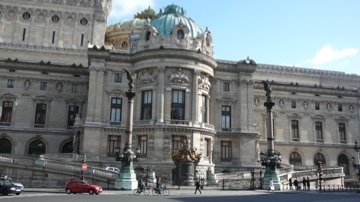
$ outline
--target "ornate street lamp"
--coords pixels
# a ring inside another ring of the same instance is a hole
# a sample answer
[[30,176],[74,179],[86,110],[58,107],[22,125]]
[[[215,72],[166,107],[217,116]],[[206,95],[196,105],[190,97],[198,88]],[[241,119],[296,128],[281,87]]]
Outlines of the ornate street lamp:
[[117,152],[116,159],[122,162],[122,166],[118,175],[118,179],[115,182],[115,188],[125,190],[132,190],[137,188],[138,183],[136,179],[136,176],[133,165],[134,160],[136,160],[136,154],[132,150],[132,141],[133,119],[133,109],[135,93],[133,90],[134,86],[134,79],[128,71],[125,68],[124,70],[126,73],[129,82],[128,84],[129,88],[125,95],[128,99],[128,112],[126,129],[126,133],[128,137],[127,142],[123,151],[123,153]]
[[273,133],[273,126],[272,119],[273,121],[272,107],[276,104],[272,101],[271,94],[271,86],[266,81],[262,81],[263,85],[264,85],[264,89],[266,92],[266,101],[264,104],[265,108],[266,106],[266,110],[267,122],[266,120],[267,133],[268,149],[266,153],[261,152],[260,154],[261,162],[262,166],[265,166],[266,168],[263,180],[263,188],[265,189],[269,189],[271,184],[273,185],[276,190],[281,190],[282,186],[280,182],[279,171],[277,168],[279,168],[281,160],[281,154],[278,152],[274,152],[274,141],[275,139]]

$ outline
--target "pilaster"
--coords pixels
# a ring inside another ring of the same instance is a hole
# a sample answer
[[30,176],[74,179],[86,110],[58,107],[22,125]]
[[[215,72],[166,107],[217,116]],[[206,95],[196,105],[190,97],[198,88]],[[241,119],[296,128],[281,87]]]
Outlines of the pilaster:
[[198,78],[200,74],[200,71],[194,69],[192,77],[193,78],[192,87],[192,121],[195,125],[199,122],[198,118],[199,110],[199,95],[198,82]]
[[158,84],[156,100],[157,100],[156,118],[156,122],[163,123],[164,121],[164,104],[165,86],[164,87],[165,79],[165,66],[159,66],[158,69],[159,71]]

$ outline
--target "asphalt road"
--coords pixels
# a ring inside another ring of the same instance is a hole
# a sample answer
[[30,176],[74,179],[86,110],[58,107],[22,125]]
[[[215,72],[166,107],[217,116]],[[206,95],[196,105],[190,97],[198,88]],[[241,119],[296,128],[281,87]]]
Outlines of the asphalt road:
[[165,202],[169,201],[184,202],[230,202],[234,201],[249,202],[360,202],[360,193],[352,193],[336,192],[332,193],[328,192],[320,193],[315,191],[305,192],[277,192],[255,191],[232,191],[210,190],[203,190],[203,194],[194,195],[193,190],[173,190],[169,196],[151,196],[153,195],[145,196],[142,195],[138,196],[132,195],[131,191],[105,191],[99,195],[79,194],[73,195],[75,194],[68,195],[64,193],[49,193],[25,192],[18,196],[14,195],[6,196],[0,196],[0,202],[78,202],[90,202],[94,201],[109,202],[121,201],[132,202],[142,201],[151,202]]

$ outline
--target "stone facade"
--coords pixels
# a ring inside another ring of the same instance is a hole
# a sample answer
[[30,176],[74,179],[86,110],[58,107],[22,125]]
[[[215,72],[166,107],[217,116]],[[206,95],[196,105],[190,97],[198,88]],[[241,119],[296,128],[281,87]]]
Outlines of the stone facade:
[[[87,155],[87,160],[105,165],[118,165],[113,156],[124,148],[126,142],[127,100],[125,93],[128,89],[124,68],[136,76],[135,85],[133,148],[139,150],[137,166],[150,169],[170,180],[172,170],[175,166],[171,158],[173,152],[181,146],[181,137],[188,137],[191,147],[203,154],[197,168],[199,177],[206,177],[207,173],[236,170],[259,168],[259,153],[266,150],[265,117],[265,94],[260,80],[269,80],[274,101],[275,149],[283,154],[283,163],[292,163],[296,169],[315,167],[314,158],[323,160],[327,167],[344,166],[348,175],[354,175],[351,158],[354,154],[354,141],[359,139],[359,96],[358,92],[359,76],[336,72],[273,65],[257,64],[249,58],[238,61],[214,60],[213,55],[212,33],[207,29],[194,37],[190,35],[186,16],[167,32],[162,32],[149,21],[136,20],[110,27],[105,33],[106,20],[111,6],[111,0],[3,0],[0,4],[0,99],[2,107],[0,126],[0,138],[1,152],[19,155],[76,151]],[[176,11],[177,7],[172,5],[172,9]]]

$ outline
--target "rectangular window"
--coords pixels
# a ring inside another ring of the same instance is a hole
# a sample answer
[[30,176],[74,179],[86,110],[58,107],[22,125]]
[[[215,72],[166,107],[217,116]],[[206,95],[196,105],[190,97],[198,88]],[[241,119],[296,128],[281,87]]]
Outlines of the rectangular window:
[[204,146],[204,150],[203,153],[205,157],[209,157],[211,152],[210,149],[211,151],[211,139],[207,138],[205,138]]
[[40,90],[44,90],[43,91],[47,90],[47,82],[40,82]]
[[76,115],[77,114],[79,113],[79,106],[70,105],[68,109],[68,119],[67,126],[70,127],[74,126]]
[[79,93],[80,89],[80,85],[78,84],[72,84],[72,93]]
[[291,103],[291,108],[295,109],[296,107],[296,101],[292,100]]
[[342,106],[342,104],[339,104],[338,107],[338,111],[341,112],[343,111]]
[[315,105],[315,110],[320,110],[320,103],[316,102]]
[[185,118],[185,91],[183,90],[172,90],[172,94],[171,113],[171,119],[176,120],[184,120]]
[[110,119],[110,123],[112,124],[119,125],[121,124],[122,104],[122,98],[111,98],[111,102]]
[[116,152],[121,152],[120,150],[121,140],[121,136],[115,135],[108,135],[107,148],[107,155],[108,157],[112,157],[115,156]]
[[7,82],[7,88],[14,88],[15,86],[15,80],[13,79],[8,79]]
[[117,83],[122,83],[122,73],[118,73],[120,72],[114,74],[114,82]]
[[346,127],[345,123],[340,123],[338,124],[339,128],[340,142],[341,143],[346,143]]
[[146,135],[142,135],[140,136],[139,137],[138,142],[138,146],[140,150],[139,157],[145,157],[147,156],[147,152],[148,136]]
[[201,101],[202,105],[201,106],[202,122],[204,123],[208,123],[207,116],[208,113],[207,108],[208,103],[207,101],[207,97],[204,95],[201,96]]
[[53,31],[52,36],[52,44],[56,43],[55,42],[55,31]]
[[23,30],[22,41],[25,41],[26,33],[26,29],[24,28]]
[[44,128],[45,126],[46,114],[47,104],[41,103],[37,103],[36,105],[35,120],[34,127],[40,128]]
[[84,38],[84,34],[81,34],[81,39],[80,46],[83,46]]
[[230,141],[221,141],[221,161],[231,161],[232,157],[232,142]]
[[148,90],[146,91],[142,91],[142,97],[141,114],[141,120],[150,120],[152,117],[152,90]]
[[180,148],[181,148],[181,136],[172,136],[172,153],[173,153]]
[[318,121],[315,122],[316,139],[317,142],[322,142],[324,141],[323,137],[323,133],[322,122]]
[[224,105],[220,108],[222,109],[221,114],[221,123],[222,131],[231,131],[231,106],[228,106]]
[[226,92],[230,92],[230,83],[225,81],[224,83],[223,81],[223,91]]
[[13,107],[13,102],[11,101],[3,101],[2,106],[1,114],[0,121],[0,125],[7,125],[7,126],[11,124],[12,113]]
[[292,137],[292,141],[299,141],[299,129],[298,120],[291,120],[291,125]]

